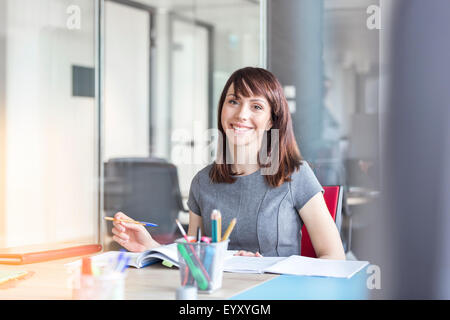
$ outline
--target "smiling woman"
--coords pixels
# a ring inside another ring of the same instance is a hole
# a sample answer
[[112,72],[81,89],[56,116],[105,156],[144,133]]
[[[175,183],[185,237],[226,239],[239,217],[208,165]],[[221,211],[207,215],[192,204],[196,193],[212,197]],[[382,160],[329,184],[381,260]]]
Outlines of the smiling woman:
[[[217,160],[210,173],[211,180],[218,183],[223,182],[231,183],[236,180],[230,175],[247,175],[261,168],[269,168],[274,166],[278,169],[265,176],[266,181],[271,187],[276,187],[287,181],[294,170],[299,168],[302,158],[294,137],[292,125],[287,102],[281,85],[274,75],[265,69],[248,67],[236,71],[230,77],[223,90],[219,103],[219,111],[218,128],[222,135],[226,135],[227,139],[219,140],[218,150],[222,152],[217,155]],[[262,144],[264,135],[266,135],[266,144]],[[269,159],[262,159],[265,154]],[[231,152],[231,159],[227,156]]]
[[[219,102],[218,119],[218,126],[223,138],[219,140],[218,153],[215,161],[198,172],[192,180],[187,204],[190,210],[188,235],[195,236],[199,227],[206,236],[212,235],[211,212],[217,209],[222,213],[222,225],[229,225],[233,218],[237,218],[237,223],[230,237],[229,250],[239,250],[238,255],[261,256],[287,256],[300,254],[301,228],[306,224],[316,255],[320,258],[345,259],[342,243],[337,229],[324,201],[322,187],[309,166],[302,158],[293,134],[293,129],[287,102],[280,84],[276,77],[265,69],[247,67],[234,72],[225,85]],[[159,245],[146,231],[131,224],[115,222],[114,239],[130,250],[137,248],[143,249]],[[277,163],[276,170],[268,174],[264,169]],[[231,157],[227,158],[227,150],[231,151]],[[126,219],[122,213],[117,214]]]

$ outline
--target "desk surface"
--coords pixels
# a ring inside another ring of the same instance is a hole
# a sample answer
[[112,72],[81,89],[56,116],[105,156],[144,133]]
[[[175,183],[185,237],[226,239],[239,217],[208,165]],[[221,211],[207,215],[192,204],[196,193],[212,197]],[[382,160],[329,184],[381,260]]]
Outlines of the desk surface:
[[[70,283],[70,274],[64,264],[80,258],[70,258],[55,261],[25,265],[14,266],[6,265],[0,265],[0,270],[23,270],[35,272],[30,278],[22,280],[15,280],[15,287],[0,290],[0,299],[35,300],[49,300],[72,299],[72,294]],[[129,268],[125,288],[125,299],[138,300],[171,300],[175,299],[175,292],[180,284],[179,272],[178,268],[168,268],[159,263],[141,269]],[[248,274],[224,273],[223,283],[222,288],[210,294],[198,294],[198,300],[217,299],[227,299],[237,294],[278,276],[273,274]]]
[[[198,299],[203,300],[242,299],[240,300],[289,299],[299,300],[306,299],[368,299],[368,293],[366,287],[367,274],[365,268],[350,279],[279,275],[273,274],[254,274],[224,273],[223,278],[222,288],[210,294],[198,294]],[[14,281],[15,286],[7,289],[0,289],[0,300],[14,299],[19,300],[65,300],[72,299],[71,280],[71,274],[64,264],[81,258],[69,258],[48,262],[17,266],[5,265],[0,265],[0,270],[23,270],[35,272],[29,279]],[[166,268],[160,262],[141,269],[128,268],[125,289],[125,299],[134,300],[175,300],[175,290],[180,286],[179,268]]]

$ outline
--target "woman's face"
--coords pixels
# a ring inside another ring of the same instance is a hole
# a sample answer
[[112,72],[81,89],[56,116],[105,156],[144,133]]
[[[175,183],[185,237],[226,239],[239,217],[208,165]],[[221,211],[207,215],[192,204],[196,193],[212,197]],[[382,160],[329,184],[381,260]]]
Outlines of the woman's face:
[[241,97],[235,95],[233,83],[231,84],[227,92],[226,98],[222,108],[221,117],[221,123],[230,144],[238,146],[244,146],[251,145],[255,146],[259,149],[264,132],[270,129],[272,125],[271,118],[271,108],[265,97],[259,96]]

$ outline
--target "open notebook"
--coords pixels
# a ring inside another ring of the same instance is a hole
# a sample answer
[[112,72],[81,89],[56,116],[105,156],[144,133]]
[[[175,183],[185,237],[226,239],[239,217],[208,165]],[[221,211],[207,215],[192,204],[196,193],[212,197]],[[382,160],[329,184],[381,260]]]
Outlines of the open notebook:
[[[243,273],[269,273],[314,276],[345,278],[349,278],[368,265],[368,261],[353,261],[331,260],[311,258],[294,255],[287,257],[256,257],[234,256],[237,250],[228,250],[225,258],[224,267],[224,272]],[[137,268],[141,268],[157,262],[168,261],[173,265],[178,267],[178,256],[176,243],[165,245],[140,253],[135,253],[127,252],[126,255],[130,257],[128,265]],[[98,255],[92,256],[92,262],[98,265],[104,265],[114,263],[119,255],[120,251],[110,251]],[[67,266],[81,266],[81,260],[76,261],[65,265]]]
[[[141,268],[157,262],[164,261],[169,261],[172,265],[178,266],[178,260],[176,243],[171,243],[173,244],[164,245],[147,251],[134,253],[135,252],[126,252],[124,257],[129,257],[128,266],[137,268]],[[91,257],[91,261],[99,266],[115,263],[121,251],[109,251],[104,253],[96,255]],[[81,259],[67,264],[65,265],[69,267],[74,267],[81,266]]]
[[[178,267],[179,265],[178,261],[177,244],[172,242],[171,244],[164,245],[142,252],[125,252],[125,258],[129,256],[128,266],[138,268],[142,268],[157,262],[166,261],[170,262],[171,265]],[[120,251],[109,251],[104,253],[92,256],[90,260],[98,266],[111,264],[117,261]],[[68,267],[77,267],[81,266],[81,260],[80,260],[65,264]],[[238,251],[234,250],[229,250],[228,249],[226,259],[232,256]]]
[[369,264],[368,261],[333,260],[312,258],[295,255],[288,257],[247,257],[233,256],[226,260],[224,266],[224,271],[229,272],[252,273],[270,273],[296,275],[344,278],[350,278]]

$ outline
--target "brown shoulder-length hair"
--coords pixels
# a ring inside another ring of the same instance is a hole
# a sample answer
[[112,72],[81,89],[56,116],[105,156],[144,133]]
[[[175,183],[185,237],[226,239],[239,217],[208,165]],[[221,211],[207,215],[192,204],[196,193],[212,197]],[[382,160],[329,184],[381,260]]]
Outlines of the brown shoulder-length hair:
[[[229,87],[233,84],[236,96],[250,97],[251,96],[262,96],[266,98],[271,108],[271,113],[272,127],[265,136],[261,149],[266,148],[266,150],[260,150],[258,157],[258,163],[262,168],[268,167],[273,163],[268,159],[260,159],[262,153],[273,160],[274,156],[278,157],[278,170],[273,174],[264,175],[266,182],[272,187],[277,187],[285,182],[290,180],[292,173],[299,168],[303,160],[294,136],[292,122],[287,102],[281,85],[277,78],[270,72],[262,68],[246,67],[234,72],[227,81],[221,95],[218,106],[218,126],[219,132],[222,136],[219,140],[217,152],[217,157],[209,173],[210,178],[213,183],[234,183],[237,179],[231,175],[239,175],[239,173],[232,172],[231,164],[227,163],[225,158],[227,153],[227,139],[222,125],[221,116],[222,110]],[[274,141],[271,132],[272,129],[278,129],[278,141]]]

